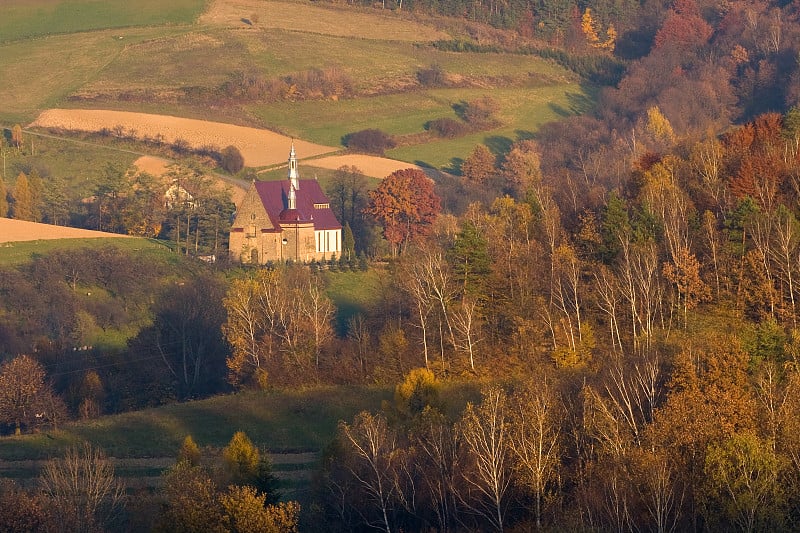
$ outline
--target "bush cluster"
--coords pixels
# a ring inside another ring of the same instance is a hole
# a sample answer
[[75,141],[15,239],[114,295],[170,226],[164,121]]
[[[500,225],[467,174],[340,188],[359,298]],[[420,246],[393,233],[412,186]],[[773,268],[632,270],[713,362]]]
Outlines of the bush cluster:
[[430,120],[426,125],[426,129],[439,137],[448,138],[456,138],[464,135],[469,132],[469,127],[463,122],[447,117]]
[[378,155],[383,155],[387,149],[395,147],[396,143],[391,135],[378,129],[366,129],[349,134],[344,137],[343,142],[349,149]]

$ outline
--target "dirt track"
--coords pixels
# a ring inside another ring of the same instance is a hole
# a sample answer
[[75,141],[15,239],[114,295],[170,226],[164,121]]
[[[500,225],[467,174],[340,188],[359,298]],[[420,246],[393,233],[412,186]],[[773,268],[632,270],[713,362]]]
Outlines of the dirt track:
[[31,222],[5,218],[0,218],[0,243],[41,240],[47,240],[69,238],[126,238],[126,235],[89,230]]

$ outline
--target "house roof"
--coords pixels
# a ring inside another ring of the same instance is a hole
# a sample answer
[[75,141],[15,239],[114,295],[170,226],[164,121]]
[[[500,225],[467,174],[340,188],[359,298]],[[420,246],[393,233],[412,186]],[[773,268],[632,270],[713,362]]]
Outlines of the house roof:
[[255,187],[257,192],[273,226],[278,227],[282,224],[302,222],[313,222],[315,230],[334,230],[342,227],[330,207],[315,207],[315,205],[329,205],[329,200],[316,180],[298,180],[298,187],[295,192],[296,196],[296,209],[289,212],[288,203],[290,180],[281,180],[279,181],[270,181],[256,182]]

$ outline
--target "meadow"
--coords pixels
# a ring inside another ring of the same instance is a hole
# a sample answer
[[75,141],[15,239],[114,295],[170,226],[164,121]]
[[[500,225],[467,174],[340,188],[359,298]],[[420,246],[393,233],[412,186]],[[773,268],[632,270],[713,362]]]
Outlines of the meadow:
[[207,0],[172,0],[165,2],[158,0],[138,0],[123,2],[99,2],[95,0],[4,0],[0,20],[0,42],[5,42],[47,35],[85,32],[99,29],[170,24],[189,24],[196,19],[207,4]]
[[[550,61],[524,54],[448,52],[430,46],[434,40],[464,37],[464,24],[411,18],[404,13],[295,2],[216,1],[180,0],[161,12],[152,0],[132,0],[124,5],[105,9],[81,24],[71,15],[50,24],[51,18],[66,12],[79,13],[92,3],[85,0],[36,0],[35,6],[15,0],[0,6],[0,77],[7,81],[0,89],[0,99],[6,103],[0,114],[0,124],[29,123],[43,110],[57,106],[125,110],[218,120],[262,127],[321,144],[341,146],[344,135],[364,128],[378,128],[396,135],[420,134],[429,120],[456,116],[453,106],[489,94],[502,104],[498,117],[503,124],[494,130],[452,140],[430,139],[421,144],[401,147],[389,153],[390,157],[448,170],[458,170],[456,164],[478,143],[494,143],[493,149],[501,153],[512,141],[529,137],[543,123],[576,112],[574,100],[591,101],[591,94],[573,74]],[[268,102],[226,100],[219,88],[243,72],[255,72],[270,81],[313,70],[335,69],[352,82],[352,93],[339,98]],[[416,77],[420,70],[437,66],[447,77],[443,87],[420,86]],[[47,76],[31,76],[30,72],[48,72]]]
[[[254,443],[274,453],[320,452],[333,441],[339,421],[350,422],[355,414],[364,410],[379,411],[383,402],[393,402],[393,386],[317,386],[293,390],[251,391],[107,416],[93,420],[70,422],[45,433],[0,438],[0,458],[7,461],[42,459],[60,454],[66,446],[87,440],[100,446],[112,457],[174,457],[186,435],[191,435],[198,445],[222,449],[235,431],[245,431]],[[478,398],[479,384],[455,383],[442,386],[441,396],[449,414],[456,417],[468,402]]]
[[115,238],[79,238],[75,239],[67,238],[17,242],[0,244],[0,268],[17,267],[31,261],[34,257],[46,255],[51,252],[57,250],[101,249],[110,245],[125,251],[160,259],[172,263],[178,262],[182,259],[172,252],[169,247],[160,241],[142,238],[127,238],[123,239]]

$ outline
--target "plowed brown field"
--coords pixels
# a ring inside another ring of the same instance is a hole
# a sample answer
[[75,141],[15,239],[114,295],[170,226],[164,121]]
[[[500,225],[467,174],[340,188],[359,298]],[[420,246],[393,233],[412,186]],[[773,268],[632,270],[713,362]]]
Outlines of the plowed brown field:
[[[289,137],[267,130],[215,122],[169,116],[130,112],[103,110],[51,109],[43,112],[30,126],[60,128],[79,131],[99,131],[105,128],[110,130],[120,125],[128,132],[135,131],[136,136],[140,138],[147,136],[153,138],[161,134],[167,143],[172,143],[177,139],[183,139],[194,147],[213,145],[222,148],[232,145],[239,149],[247,166],[256,167],[278,164],[286,161],[292,141]],[[338,149],[299,140],[293,140],[299,157],[306,158],[334,152]]]
[[70,238],[126,238],[129,236],[119,234],[96,231],[38,223],[5,218],[0,218],[0,243],[41,240],[46,240]]

